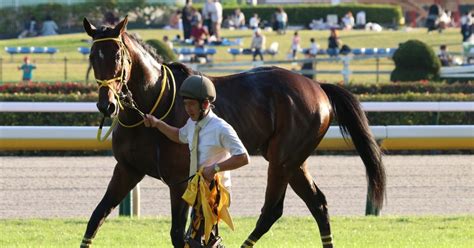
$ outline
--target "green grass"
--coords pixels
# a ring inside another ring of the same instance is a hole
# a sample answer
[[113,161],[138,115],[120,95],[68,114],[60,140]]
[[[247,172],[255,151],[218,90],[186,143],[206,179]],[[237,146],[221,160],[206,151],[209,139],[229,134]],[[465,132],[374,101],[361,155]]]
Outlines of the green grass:
[[[472,247],[474,240],[474,216],[429,216],[427,217],[333,217],[332,222],[332,228],[336,247],[411,247]],[[78,247],[87,223],[85,219],[29,219],[27,220],[0,220],[0,247]],[[113,218],[104,223],[93,243],[93,247],[171,247],[169,232],[170,223],[169,218],[163,217],[153,218],[132,219],[126,218]],[[286,217],[279,220],[265,236],[258,242],[256,247],[321,247],[319,236],[315,222],[309,217]],[[221,234],[227,247],[239,247],[254,227],[257,218],[244,217],[246,218],[234,218],[236,231],[232,232],[225,226],[221,225]]]
[[[32,59],[36,61],[38,68],[34,73],[34,79],[38,81],[64,81],[64,57],[68,57],[68,81],[84,81],[88,61],[77,51],[77,47],[89,45],[81,40],[88,39],[86,33],[64,35],[23,39],[0,40],[0,55],[3,59],[3,70],[2,81],[7,82],[18,81],[22,73],[15,68],[22,63],[23,54],[14,56],[12,61],[9,54],[4,51],[3,46],[46,46],[57,47],[60,51],[51,60],[49,55],[31,55]],[[340,31],[341,40],[353,48],[368,47],[397,47],[399,43],[411,39],[418,39],[427,43],[437,51],[440,44],[447,44],[450,51],[458,53],[462,51],[459,33],[457,29],[450,29],[441,34],[435,33],[427,34],[426,29],[416,29],[409,31],[384,31],[379,33],[362,31]],[[293,32],[289,32],[285,35],[279,35],[273,32],[265,32],[268,47],[272,41],[276,41],[280,43],[279,54],[274,58],[280,60],[285,59],[290,49]],[[329,31],[316,31],[304,30],[299,32],[302,40],[302,47],[309,47],[309,38],[314,37],[322,48],[326,48]],[[179,31],[159,30],[130,30],[137,33],[144,39],[161,39],[165,34],[173,38]],[[239,37],[243,38],[243,48],[249,47],[251,40],[251,31],[233,30],[223,30],[223,36],[233,39]],[[351,63],[351,70],[375,70],[375,60],[359,61]],[[233,60],[232,56],[226,52],[229,47],[217,47],[217,55],[214,62],[228,62]],[[355,82],[375,82],[375,75],[352,75],[351,80]],[[321,63],[316,67],[320,70],[341,70],[343,65],[336,63]],[[341,75],[319,75],[318,80],[333,82],[342,80]],[[382,58],[380,70],[393,70],[393,61]],[[250,61],[251,56],[238,56],[236,61]],[[380,81],[385,83],[389,80],[389,75],[380,75]],[[288,65],[283,67],[291,68],[295,66]]]

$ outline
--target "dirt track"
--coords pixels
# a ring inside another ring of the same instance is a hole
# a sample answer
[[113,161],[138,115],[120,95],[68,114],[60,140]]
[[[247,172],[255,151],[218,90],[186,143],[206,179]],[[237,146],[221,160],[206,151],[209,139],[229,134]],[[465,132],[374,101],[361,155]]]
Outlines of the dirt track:
[[[113,157],[0,157],[0,218],[89,217],[104,193],[115,163]],[[474,214],[474,155],[433,155],[429,156],[385,156],[388,180],[387,203],[382,211],[382,215],[423,215]],[[326,195],[331,215],[364,215],[366,186],[363,164],[357,156],[314,156],[309,158],[311,173],[317,184]],[[263,204],[266,181],[266,162],[260,157],[253,157],[250,165],[233,172],[233,202],[231,211],[234,216],[257,216]],[[158,180],[147,177],[141,183],[141,211],[143,216],[170,215],[169,193],[166,186]],[[285,215],[309,215],[307,208],[289,187],[286,195],[285,206]],[[112,215],[118,215],[115,210]]]

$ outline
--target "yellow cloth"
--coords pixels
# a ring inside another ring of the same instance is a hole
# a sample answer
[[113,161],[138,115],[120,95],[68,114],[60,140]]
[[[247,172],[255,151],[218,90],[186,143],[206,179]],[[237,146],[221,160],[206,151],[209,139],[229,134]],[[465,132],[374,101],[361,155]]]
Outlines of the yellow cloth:
[[[192,179],[182,197],[190,206],[194,206],[197,197],[197,201],[196,208],[202,207],[203,217],[204,215],[204,226],[205,242],[207,243],[210,237],[212,227],[222,220],[234,231],[234,227],[232,219],[228,210],[230,203],[230,195],[226,188],[221,184],[219,175],[215,175],[216,186],[211,191],[202,174],[202,167]],[[217,193],[217,188],[219,189],[220,197],[218,205],[215,204]]]

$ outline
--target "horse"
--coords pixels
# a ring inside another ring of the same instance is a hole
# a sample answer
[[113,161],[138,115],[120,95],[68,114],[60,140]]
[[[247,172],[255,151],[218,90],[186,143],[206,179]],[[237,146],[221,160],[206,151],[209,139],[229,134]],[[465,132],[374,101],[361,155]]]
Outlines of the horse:
[[[377,208],[381,208],[385,197],[385,173],[382,161],[382,153],[370,130],[367,118],[358,100],[350,92],[336,85],[319,83],[300,75],[278,67],[260,67],[236,74],[219,77],[208,76],[215,85],[217,95],[214,112],[233,126],[249,153],[260,153],[269,163],[264,205],[254,229],[243,243],[241,247],[252,247],[282,215],[286,191],[288,184],[306,204],[318,226],[323,247],[333,247],[327,203],[325,197],[311,177],[306,160],[315,150],[323,138],[333,120],[337,120],[341,131],[346,139],[350,137],[365,166],[369,188],[368,197]],[[170,236],[174,247],[183,247],[188,207],[181,198],[185,190],[189,169],[189,151],[186,145],[174,143],[158,131],[141,125],[143,112],[152,114],[173,126],[180,127],[184,125],[188,117],[185,112],[183,103],[175,93],[187,76],[201,74],[178,62],[165,63],[155,51],[136,36],[126,32],[127,17],[114,27],[95,28],[85,17],[83,23],[86,32],[93,40],[90,58],[99,87],[97,107],[105,116],[118,119],[120,124],[113,129],[112,150],[117,163],[105,194],[91,215],[81,246],[88,247],[107,216],[122,200],[127,194],[146,175],[159,179],[169,186],[172,218]]]

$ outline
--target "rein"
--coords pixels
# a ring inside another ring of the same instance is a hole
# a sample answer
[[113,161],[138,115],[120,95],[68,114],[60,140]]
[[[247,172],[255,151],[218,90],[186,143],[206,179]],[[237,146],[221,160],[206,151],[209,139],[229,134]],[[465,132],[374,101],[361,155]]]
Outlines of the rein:
[[[124,60],[126,55],[129,65],[129,71],[131,71],[132,63],[130,55],[121,38],[103,38],[92,41],[93,43],[105,41],[114,41],[118,43],[120,47],[122,55],[122,68],[120,76],[110,79],[100,80],[96,79],[100,89],[102,87],[108,87],[113,93],[119,105],[119,111],[124,109],[125,106],[138,112],[143,117],[146,115],[138,108],[128,87],[127,82],[124,78],[125,72]],[[154,105],[148,114],[152,114],[158,106],[162,98],[167,84],[170,90],[170,86],[168,78],[168,72],[173,85],[173,90],[172,101],[167,111],[163,116],[158,119],[162,120],[165,119],[171,111],[176,98],[176,84],[174,76],[170,68],[162,63],[163,71],[163,75],[161,91]],[[106,117],[104,116],[101,121],[97,134],[97,140],[102,142],[105,141],[115,128],[118,122],[122,127],[131,128],[141,125],[144,121],[143,119],[134,124],[128,125],[119,120],[119,113],[117,113],[116,118],[115,116],[109,129],[103,137],[101,137],[103,124]],[[126,93],[120,92],[120,95],[117,91],[111,84],[117,81],[126,88]],[[128,103],[124,100],[128,100]]]

